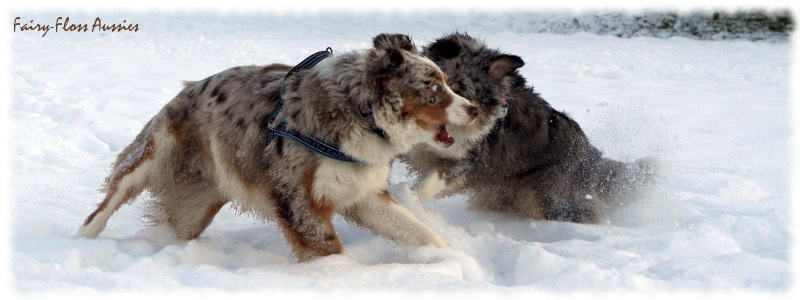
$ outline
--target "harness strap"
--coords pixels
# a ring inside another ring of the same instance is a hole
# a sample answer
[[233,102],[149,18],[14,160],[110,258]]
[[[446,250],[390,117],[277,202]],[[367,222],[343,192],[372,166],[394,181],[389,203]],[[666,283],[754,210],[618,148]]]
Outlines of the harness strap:
[[311,55],[302,61],[294,67],[288,72],[284,78],[287,78],[295,72],[301,70],[311,68],[324,59],[328,57],[332,54],[332,50],[329,46],[325,51],[319,51]]
[[[279,124],[274,123],[282,109],[284,102],[284,98],[282,94],[279,98],[272,116],[271,122],[269,125],[269,132],[267,136],[267,146],[277,136],[287,138],[302,146],[307,149],[323,156],[341,161],[353,163],[360,163],[362,162],[342,152],[337,145],[318,138],[303,135],[295,130],[288,127],[286,121]],[[313,54],[302,61],[290,70],[284,78],[284,80],[295,72],[313,67],[318,63],[332,54],[332,50],[329,46],[325,51],[320,51]]]
[[[285,75],[284,80],[297,71],[310,68],[314,66],[318,63],[332,54],[332,50],[329,46],[325,51],[319,51],[311,55],[292,68],[289,72]],[[281,96],[272,115],[272,119],[270,120],[275,120],[282,109],[283,103],[284,101],[282,93]]]
[[[346,162],[359,163],[361,162],[341,152],[338,147],[334,144],[323,141],[320,139],[303,135],[293,129],[287,128],[286,123],[281,123],[276,127],[271,129],[271,135],[287,138],[297,143],[307,149],[327,157]],[[268,145],[271,139],[268,137]]]

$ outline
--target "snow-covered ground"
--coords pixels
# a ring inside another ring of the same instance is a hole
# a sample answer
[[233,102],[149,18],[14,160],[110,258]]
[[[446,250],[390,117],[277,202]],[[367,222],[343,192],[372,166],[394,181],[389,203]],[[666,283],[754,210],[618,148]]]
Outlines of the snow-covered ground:
[[[200,292],[211,291],[326,292],[330,291],[494,293],[648,291],[747,291],[787,293],[792,285],[789,178],[790,166],[790,44],[740,41],[697,41],[684,38],[661,39],[641,37],[626,39],[580,33],[573,35],[533,34],[513,24],[524,16],[507,14],[409,14],[221,15],[210,13],[142,14],[126,12],[58,15],[15,10],[11,15],[42,23],[69,16],[74,23],[91,23],[98,15],[106,22],[139,23],[139,33],[96,33],[50,32],[45,38],[34,32],[12,33],[10,124],[12,129],[11,269],[14,289],[23,294],[74,291]],[[570,114],[579,122],[595,144],[613,159],[632,160],[642,156],[656,156],[667,166],[662,186],[649,198],[620,212],[602,226],[511,219],[502,215],[468,210],[464,194],[421,205],[402,191],[403,185],[417,180],[400,164],[394,165],[391,180],[395,196],[451,245],[449,250],[401,247],[337,218],[334,222],[347,253],[297,264],[277,226],[224,209],[201,237],[189,242],[178,241],[163,227],[148,227],[140,221],[146,194],[133,205],[122,207],[96,241],[73,238],[80,224],[102,199],[97,191],[116,154],[138,133],[146,121],[181,89],[181,81],[201,79],[232,66],[280,62],[292,65],[313,52],[331,46],[336,52],[370,47],[371,37],[380,32],[410,33],[419,46],[457,29],[485,39],[487,44],[522,57],[527,63],[520,71],[553,106]]]

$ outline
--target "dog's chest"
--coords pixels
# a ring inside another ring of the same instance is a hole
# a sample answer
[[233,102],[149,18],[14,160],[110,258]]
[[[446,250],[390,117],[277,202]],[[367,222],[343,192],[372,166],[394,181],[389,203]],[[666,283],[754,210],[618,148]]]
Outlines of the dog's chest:
[[313,188],[314,195],[319,198],[323,197],[333,202],[336,209],[340,209],[345,208],[357,202],[373,197],[377,194],[387,190],[388,186],[389,166],[384,164],[377,164],[361,165],[325,159],[319,165],[315,173]]

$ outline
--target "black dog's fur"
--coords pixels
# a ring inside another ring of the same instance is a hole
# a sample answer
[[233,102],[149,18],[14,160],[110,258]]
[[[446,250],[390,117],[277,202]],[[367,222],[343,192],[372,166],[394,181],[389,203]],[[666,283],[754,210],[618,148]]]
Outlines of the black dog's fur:
[[[448,129],[459,143],[466,141],[469,148],[462,153],[447,152],[420,145],[401,157],[413,170],[427,176],[422,181],[436,173],[445,184],[442,192],[431,196],[465,192],[471,193],[470,201],[473,207],[511,213],[520,217],[586,223],[594,223],[620,204],[638,196],[653,182],[656,166],[652,159],[646,158],[630,164],[604,158],[601,151],[592,146],[580,126],[567,115],[552,108],[516,70],[523,65],[522,59],[487,48],[483,43],[467,35],[457,33],[440,38],[426,47],[422,53],[435,62],[449,77],[448,85],[457,93],[476,102],[481,111],[478,121],[462,130]],[[508,113],[503,119],[499,112],[504,95],[508,100]],[[420,190],[421,181],[414,189]]]

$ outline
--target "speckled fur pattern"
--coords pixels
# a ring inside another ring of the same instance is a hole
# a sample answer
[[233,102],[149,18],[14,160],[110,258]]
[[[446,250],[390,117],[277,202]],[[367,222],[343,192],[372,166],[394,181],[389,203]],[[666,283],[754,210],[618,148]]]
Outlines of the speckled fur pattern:
[[[390,161],[399,153],[409,150],[414,143],[427,142],[436,146],[431,129],[449,124],[469,124],[478,110],[446,86],[444,73],[430,60],[420,55],[408,36],[395,34],[380,34],[373,39],[374,49],[332,55],[312,68],[295,72],[286,77],[290,67],[282,64],[235,67],[199,81],[191,82],[150,121],[132,143],[120,153],[104,186],[106,198],[86,220],[78,235],[93,239],[102,231],[111,215],[124,203],[130,202],[142,191],[149,190],[154,198],[146,215],[155,223],[163,223],[172,227],[179,238],[192,239],[201,234],[224,205],[230,202],[239,210],[276,223],[283,231],[301,261],[317,256],[342,253],[343,248],[331,224],[332,215],[339,212],[348,220],[404,245],[434,245],[445,249],[446,244],[440,237],[393,200],[387,191]],[[268,124],[283,121],[301,133],[338,144],[344,153],[364,163],[356,164],[333,160],[314,153],[280,136],[267,145]],[[375,123],[386,135],[379,134],[358,108],[371,107]],[[274,121],[272,114],[282,93],[285,105]],[[431,85],[439,85],[443,87],[431,92]]]
[[[605,158],[599,150],[592,146],[579,125],[567,115],[554,109],[534,91],[516,70],[524,64],[521,58],[488,48],[484,43],[466,34],[454,33],[443,37],[426,46],[422,52],[434,61],[450,76],[448,83],[455,92],[473,101],[482,111],[474,124],[465,126],[447,126],[459,146],[443,150],[420,144],[400,158],[423,178],[413,187],[422,202],[455,193],[469,193],[471,207],[506,213],[524,218],[589,223],[595,223],[621,205],[641,195],[653,184],[658,166],[652,158],[645,158],[633,163],[625,163]],[[504,96],[508,99],[508,115],[499,122],[498,110]]]

